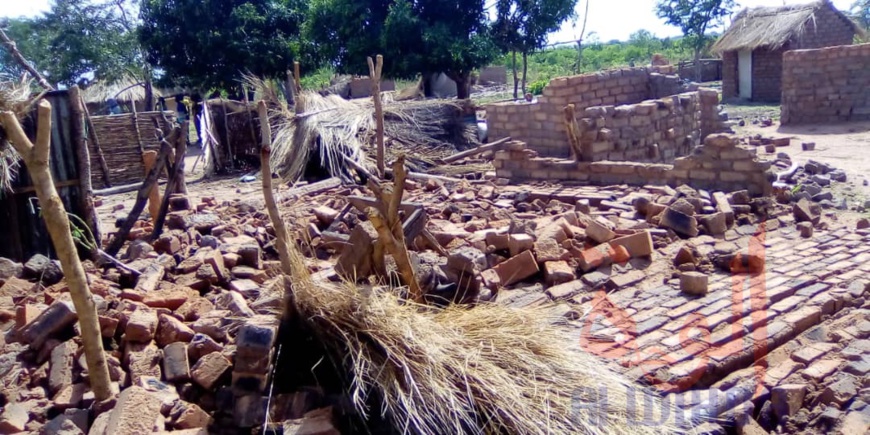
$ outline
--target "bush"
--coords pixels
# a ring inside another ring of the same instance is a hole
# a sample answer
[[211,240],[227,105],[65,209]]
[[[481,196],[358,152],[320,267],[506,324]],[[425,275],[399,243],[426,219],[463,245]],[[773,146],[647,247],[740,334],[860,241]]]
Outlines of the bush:
[[541,95],[544,87],[548,84],[549,80],[538,80],[533,82],[528,85],[528,91],[534,95]]

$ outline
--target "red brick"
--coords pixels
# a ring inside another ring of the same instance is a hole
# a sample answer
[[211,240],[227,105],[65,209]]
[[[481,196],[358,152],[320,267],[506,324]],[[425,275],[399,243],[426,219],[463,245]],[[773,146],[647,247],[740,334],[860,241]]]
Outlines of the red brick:
[[498,274],[502,285],[507,286],[527,278],[537,273],[539,270],[537,262],[531,252],[527,250],[519,254],[496,266],[494,269]]

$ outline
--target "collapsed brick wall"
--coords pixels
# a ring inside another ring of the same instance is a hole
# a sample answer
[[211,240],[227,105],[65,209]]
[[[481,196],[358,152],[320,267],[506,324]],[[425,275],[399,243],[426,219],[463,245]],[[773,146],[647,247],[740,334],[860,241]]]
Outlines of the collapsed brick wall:
[[576,113],[582,113],[588,107],[630,104],[687,91],[693,89],[681,82],[678,76],[667,76],[656,73],[645,67],[618,69],[568,77],[562,77],[551,80],[535,103],[513,102],[486,105],[489,136],[495,139],[509,137],[524,142],[543,155],[557,157],[567,157],[570,153],[564,123],[563,108],[568,104],[574,104]]
[[668,162],[681,155],[686,155],[699,138],[700,103],[698,92],[689,92],[661,99],[645,101],[637,104],[617,106],[595,106],[586,109],[583,118],[579,120],[583,153],[582,161],[619,161],[626,160],[638,162]]
[[494,165],[498,177],[515,181],[553,181],[576,182],[581,184],[604,185],[624,184],[641,186],[652,184],[675,186],[686,184],[699,189],[730,191],[745,189],[754,195],[767,195],[771,193],[775,174],[770,171],[771,163],[758,160],[756,154],[757,148],[740,146],[735,136],[718,134],[708,136],[702,145],[695,147],[692,155],[675,159],[674,164],[605,161],[595,162],[576,162],[572,160],[542,157],[538,157],[537,152],[528,148],[525,143],[513,141],[495,154]]
[[870,120],[870,43],[861,45],[839,46],[820,49],[790,51],[785,54],[783,62],[783,81],[781,119],[782,125],[789,124],[856,121]]

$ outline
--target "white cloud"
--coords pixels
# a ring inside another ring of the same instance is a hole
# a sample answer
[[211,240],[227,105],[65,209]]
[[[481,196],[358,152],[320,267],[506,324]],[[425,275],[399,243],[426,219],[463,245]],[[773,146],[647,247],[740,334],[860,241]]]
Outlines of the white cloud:
[[49,0],[0,0],[0,17],[33,17],[49,10]]

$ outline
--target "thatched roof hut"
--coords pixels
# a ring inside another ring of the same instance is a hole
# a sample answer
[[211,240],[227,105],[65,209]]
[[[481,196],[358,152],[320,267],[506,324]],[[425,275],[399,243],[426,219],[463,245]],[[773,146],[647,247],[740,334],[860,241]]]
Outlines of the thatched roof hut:
[[847,16],[833,6],[829,0],[820,0],[809,4],[745,9],[736,15],[731,25],[713,46],[711,50],[723,56],[723,98],[741,98],[762,101],[779,102],[781,93],[781,73],[782,53],[788,50],[818,48],[851,44],[856,34],[863,34],[862,29]]
[[[82,90],[82,96],[92,116],[93,115],[110,115],[108,101],[114,99],[120,107],[122,112],[128,113],[132,112],[135,107],[135,112],[140,112],[145,111],[146,103],[146,95],[144,83],[137,79],[129,76],[111,83],[103,81],[95,81]],[[162,95],[157,89],[153,89],[153,97],[155,100]]]

